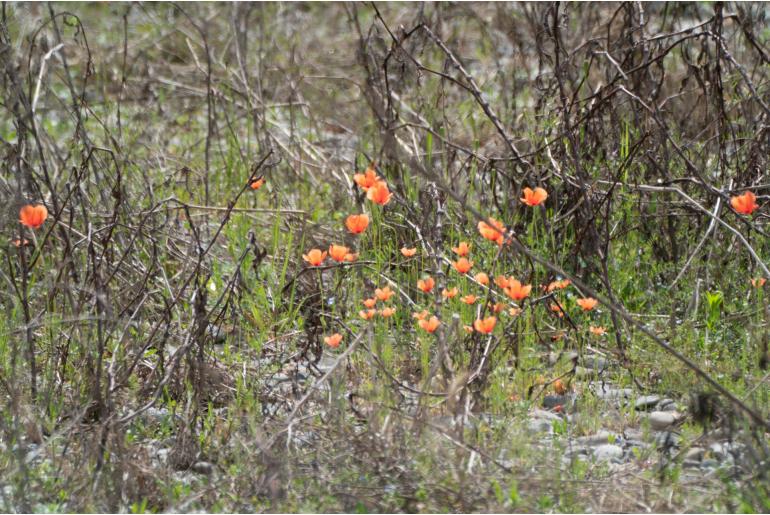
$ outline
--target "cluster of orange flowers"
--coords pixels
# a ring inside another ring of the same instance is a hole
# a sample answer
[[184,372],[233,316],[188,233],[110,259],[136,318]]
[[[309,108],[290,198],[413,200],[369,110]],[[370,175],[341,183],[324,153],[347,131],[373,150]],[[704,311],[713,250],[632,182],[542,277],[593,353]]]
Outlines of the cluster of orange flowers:
[[[356,173],[353,178],[356,185],[365,192],[367,199],[384,207],[393,198],[387,183],[376,174],[373,164],[362,173]],[[532,291],[532,285],[523,283],[516,278],[499,275],[494,278],[494,284],[512,301],[519,303],[529,297]],[[332,245],[327,252],[314,248],[302,257],[313,266],[319,266],[327,256],[338,262],[353,261],[358,256],[342,245]],[[478,234],[501,247],[505,242],[508,230],[502,222],[491,217],[477,223]],[[450,263],[457,273],[469,277],[475,263],[469,257],[473,246],[465,240],[450,248],[458,258]],[[495,315],[505,309],[505,305],[499,302],[489,306],[494,314],[488,317],[475,319],[472,326],[465,326],[465,331],[491,334],[498,323]],[[387,301],[394,294],[388,286],[375,290],[375,296],[364,300],[365,309],[358,312],[361,318],[371,320],[378,313],[375,308],[378,301]],[[731,205],[736,212],[743,215],[750,215],[758,208],[755,195],[749,191],[731,198]],[[522,191],[521,202],[530,207],[542,206],[548,198],[548,192],[542,187],[531,188],[525,187]],[[441,319],[424,310],[413,314],[419,327],[428,333],[434,333],[441,325]],[[370,221],[367,214],[352,214],[346,219],[345,224],[350,233],[359,234],[365,231]],[[461,295],[457,285],[442,289],[441,296],[447,300],[456,299],[470,306],[478,301],[478,297],[471,293]],[[591,312],[599,305],[598,300],[590,297],[579,297],[574,302],[584,312]],[[568,288],[571,283],[569,279],[559,279],[541,287],[547,294]],[[436,285],[433,277],[427,276],[418,280],[416,286],[422,293],[432,293]],[[478,272],[472,275],[475,282],[484,286],[490,286],[490,277],[484,272]],[[553,301],[549,307],[556,316],[563,317],[564,309],[562,304]],[[417,253],[417,249],[404,246],[399,250],[405,258],[413,258]],[[599,337],[607,333],[603,326],[589,325],[589,332]],[[342,338],[338,333],[326,338],[326,343],[333,347],[338,346]],[[396,307],[385,307],[378,312],[383,317],[391,317],[396,311]],[[765,278],[751,279],[752,286],[759,288],[765,284]],[[513,317],[521,313],[521,308],[515,305],[507,310]]]

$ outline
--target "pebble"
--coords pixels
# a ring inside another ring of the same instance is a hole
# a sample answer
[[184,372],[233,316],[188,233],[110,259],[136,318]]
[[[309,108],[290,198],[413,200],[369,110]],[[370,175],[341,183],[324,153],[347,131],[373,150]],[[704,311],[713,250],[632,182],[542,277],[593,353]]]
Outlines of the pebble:
[[583,445],[594,446],[606,444],[613,442],[617,443],[621,439],[617,434],[604,430],[600,430],[595,434],[577,438],[577,442]]
[[677,421],[677,417],[675,412],[661,411],[654,411],[649,414],[648,419],[653,430],[663,430],[673,425]]
[[548,411],[535,408],[531,412],[531,417],[536,418],[550,420],[558,420],[558,421],[562,420],[558,414]]
[[606,370],[608,363],[607,359],[600,357],[591,356],[587,356],[583,362],[585,367],[592,369],[600,373]]
[[701,461],[705,453],[705,449],[698,447],[692,447],[686,452],[685,456],[685,460]]
[[552,409],[560,405],[566,408],[570,405],[571,397],[567,395],[546,395],[543,400],[543,407],[548,409]]
[[646,411],[651,409],[655,407],[660,402],[661,398],[656,395],[647,395],[643,396],[640,396],[636,401],[634,405],[635,409],[639,411]]
[[620,446],[613,444],[604,444],[597,447],[593,449],[593,455],[597,461],[609,461],[615,459],[619,459],[623,457],[623,450]]
[[553,433],[553,426],[551,421],[543,419],[537,418],[530,421],[528,427],[531,432],[537,432],[535,433],[545,432],[549,434]]
[[210,475],[213,473],[213,466],[210,462],[202,461],[196,461],[191,467],[192,471],[199,474]]

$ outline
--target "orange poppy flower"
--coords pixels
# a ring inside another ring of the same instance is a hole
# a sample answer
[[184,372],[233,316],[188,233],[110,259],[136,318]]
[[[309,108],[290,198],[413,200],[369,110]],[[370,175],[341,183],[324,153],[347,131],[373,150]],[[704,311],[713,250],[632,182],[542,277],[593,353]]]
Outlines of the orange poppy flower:
[[39,228],[45,221],[48,215],[47,209],[43,204],[33,205],[29,204],[22,207],[19,214],[20,218],[20,223],[25,226],[35,229]]
[[370,309],[375,307],[377,300],[378,299],[372,298],[368,298],[363,300],[363,304],[368,308]]
[[509,309],[508,312],[511,316],[517,316],[522,313],[522,309],[514,306]]
[[471,334],[475,331],[474,330],[472,326],[468,325],[464,325],[463,328],[464,329],[466,333]]
[[457,247],[452,247],[452,251],[461,257],[465,257],[469,254],[471,247],[467,242],[461,241]]
[[499,288],[503,289],[507,288],[510,284],[510,279],[509,279],[503,275],[498,275],[495,279],[495,283]]
[[514,300],[523,300],[527,298],[532,290],[532,284],[522,285],[518,280],[514,279],[508,279],[508,287],[503,290],[505,293],[507,295]]
[[357,253],[347,253],[344,257],[345,262],[355,262],[358,258],[359,254]]
[[328,254],[333,260],[337,262],[344,262],[346,257],[349,253],[349,249],[347,247],[340,245],[333,244],[329,246]]
[[748,215],[752,214],[758,207],[756,203],[756,197],[751,191],[746,191],[744,194],[732,197],[730,201],[731,205],[739,214]]
[[327,255],[327,251],[322,251],[318,249],[311,249],[307,254],[303,254],[303,259],[307,262],[312,266],[318,266],[322,264]]
[[17,238],[17,239],[12,240],[12,244],[16,247],[24,246],[28,246],[30,243],[30,241],[26,239],[21,240]]
[[370,165],[363,174],[359,173],[354,174],[353,178],[356,183],[363,191],[367,191],[380,180],[373,168]]
[[766,278],[758,278],[756,279],[751,279],[750,281],[753,287],[758,288],[760,288],[764,286],[766,282]]
[[433,333],[439,327],[440,323],[439,319],[435,316],[433,316],[428,320],[422,319],[417,321],[421,328],[429,333]]
[[457,272],[461,274],[465,274],[473,267],[473,262],[469,261],[464,257],[463,257],[452,263]]
[[389,286],[386,286],[382,289],[378,288],[375,290],[375,294],[378,299],[382,301],[388,301],[395,293]]
[[488,285],[490,280],[487,274],[483,272],[479,272],[474,276],[474,280],[480,284],[484,285]]
[[478,319],[474,321],[474,327],[476,331],[485,334],[490,334],[494,329],[497,320],[495,316],[491,316],[484,319]]
[[396,307],[385,307],[387,308],[383,308],[380,312],[381,316],[382,316],[386,318],[390,317],[394,315],[396,311]]
[[341,334],[337,333],[334,333],[334,334],[324,337],[324,342],[328,345],[333,348],[337,348],[340,344],[343,338]]
[[352,215],[348,216],[345,223],[347,228],[351,233],[356,234],[360,234],[368,227],[369,223],[369,218],[367,214],[362,214],[358,215]]
[[265,181],[264,177],[260,177],[258,178],[254,178],[250,184],[250,188],[255,191],[261,188],[263,185]]
[[562,308],[557,304],[556,303],[552,303],[549,307],[552,312],[553,312],[560,318],[564,316],[564,312]]
[[504,238],[504,233],[506,230],[502,222],[490,217],[487,223],[483,221],[478,222],[477,226],[480,233],[483,237],[489,240],[494,241],[499,245],[502,245]]
[[379,180],[367,190],[367,198],[376,204],[384,206],[391,200],[392,193],[390,193],[386,182]]
[[564,395],[567,391],[567,389],[563,382],[562,383],[561,379],[556,379],[553,383],[552,385],[555,392],[560,395]]
[[548,284],[546,288],[546,292],[550,293],[555,290],[559,289],[563,289],[569,286],[572,282],[568,279],[563,279],[565,280],[560,280],[554,281]]
[[515,279],[511,279],[508,283],[508,287],[504,289],[504,292],[511,298],[516,301],[520,301],[526,298],[530,293],[532,286],[530,285],[524,285],[519,281]]
[[495,313],[500,313],[505,307],[504,303],[498,302],[493,305],[491,305],[491,310]]
[[477,298],[475,295],[470,294],[465,296],[460,299],[463,303],[470,305],[476,302]]
[[432,277],[428,277],[425,279],[420,279],[417,283],[417,287],[422,291],[426,293],[431,292],[435,285],[435,281]]
[[423,320],[428,317],[429,313],[427,310],[424,310],[420,312],[414,312],[412,316],[416,319],[419,320]]
[[598,302],[596,299],[588,297],[589,298],[581,298],[576,300],[576,303],[585,311],[591,311],[597,306]]
[[363,310],[359,311],[359,316],[364,319],[368,320],[372,319],[375,315],[376,314],[376,310],[372,309],[367,309],[369,310]]
[[458,287],[454,287],[450,289],[449,290],[445,288],[442,292],[442,296],[445,298],[450,299],[455,297],[458,293]]
[[540,187],[536,187],[534,191],[527,187],[523,189],[524,198],[519,199],[524,203],[529,206],[533,207],[541,204],[547,199],[548,195],[545,189]]
[[400,250],[403,256],[408,258],[413,256],[416,254],[417,250],[416,248],[412,248],[402,247]]
[[601,336],[605,334],[606,333],[606,329],[604,327],[600,326],[590,326],[589,329],[590,333],[595,334],[593,335]]
[[563,331],[559,331],[550,336],[552,341],[557,341],[562,340],[565,336],[565,332]]

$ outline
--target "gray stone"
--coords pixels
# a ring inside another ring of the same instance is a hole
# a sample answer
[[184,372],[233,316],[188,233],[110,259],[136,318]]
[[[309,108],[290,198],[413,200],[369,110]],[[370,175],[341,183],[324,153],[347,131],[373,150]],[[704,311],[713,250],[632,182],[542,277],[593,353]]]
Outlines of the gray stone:
[[620,437],[616,434],[605,430],[600,430],[595,434],[577,438],[577,442],[583,445],[594,446],[598,446],[613,443],[617,443]]
[[536,418],[543,419],[551,421],[555,420],[560,421],[562,420],[558,414],[548,411],[536,408],[531,411],[531,417]]
[[583,363],[585,367],[590,368],[600,373],[604,371],[608,368],[608,360],[602,357],[594,356],[588,356],[584,358]]
[[566,409],[570,406],[571,397],[567,395],[546,395],[543,400],[543,407],[548,409],[552,409],[557,406],[561,406]]
[[208,462],[204,461],[197,461],[192,465],[191,470],[196,473],[200,474],[209,475],[213,473],[214,468],[212,464]]
[[675,412],[654,411],[649,414],[648,418],[650,425],[653,430],[662,430],[666,429],[670,427],[676,422],[678,418]]
[[671,399],[664,399],[660,401],[657,407],[657,411],[677,411],[677,406],[675,402]]
[[639,411],[645,411],[649,410],[653,408],[660,402],[661,398],[656,395],[647,395],[638,397],[634,405],[635,409]]
[[537,418],[530,421],[528,425],[529,431],[537,433],[545,432],[549,434],[553,433],[553,426],[551,421],[544,419]]
[[620,446],[612,444],[603,444],[593,449],[593,455],[597,461],[609,461],[615,459],[619,459],[623,457],[623,450]]
[[705,449],[698,447],[692,447],[686,452],[685,456],[685,460],[701,461],[705,453]]

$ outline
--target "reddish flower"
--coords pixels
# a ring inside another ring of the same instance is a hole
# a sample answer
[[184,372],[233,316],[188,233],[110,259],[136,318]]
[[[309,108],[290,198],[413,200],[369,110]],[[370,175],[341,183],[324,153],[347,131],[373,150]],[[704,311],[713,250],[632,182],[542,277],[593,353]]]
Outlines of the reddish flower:
[[484,285],[488,285],[490,281],[488,276],[487,274],[483,272],[478,272],[474,277],[475,281],[476,281],[480,284]]
[[312,266],[319,266],[323,262],[327,255],[327,251],[322,251],[318,249],[311,249],[307,254],[303,254],[303,259],[307,262]]
[[730,201],[731,205],[739,214],[748,215],[752,214],[754,210],[756,210],[758,206],[756,203],[756,197],[751,191],[746,191],[744,194],[732,197]]
[[501,312],[505,307],[505,306],[502,302],[498,302],[493,305],[491,305],[491,310],[496,314]]
[[474,327],[476,331],[486,334],[490,334],[494,329],[497,320],[495,316],[491,316],[484,319],[478,319],[474,321]]
[[429,333],[433,333],[439,327],[440,323],[439,319],[435,316],[433,316],[428,320],[422,319],[417,321],[421,328]]
[[363,305],[364,303],[365,307],[370,308],[370,309],[375,307],[377,300],[378,299],[373,298],[363,299]]
[[371,166],[362,174],[358,173],[354,174],[354,180],[356,183],[362,190],[367,191],[373,186],[380,180],[373,168]]
[[357,253],[348,253],[344,256],[344,260],[347,262],[355,262],[358,258],[359,254]]
[[475,295],[470,294],[465,296],[460,299],[463,303],[470,305],[476,302],[477,298]]
[[590,333],[595,334],[593,335],[601,336],[605,334],[606,333],[606,329],[604,327],[600,326],[590,326],[589,329]]
[[538,187],[533,190],[527,187],[523,189],[524,198],[519,199],[524,203],[529,206],[533,207],[541,204],[547,199],[548,195],[545,189]]
[[591,311],[597,306],[598,302],[595,298],[586,297],[588,298],[581,298],[576,300],[576,303],[585,311]]
[[560,379],[556,379],[553,383],[552,385],[555,392],[560,395],[564,395],[567,391],[567,387],[564,384]]
[[39,228],[45,221],[48,215],[47,209],[43,204],[35,205],[30,204],[22,207],[19,214],[20,218],[20,223],[25,226],[35,229]]
[[334,333],[334,334],[324,337],[324,342],[328,345],[333,348],[337,348],[340,344],[343,338],[341,334],[337,333]]
[[368,310],[363,310],[359,311],[359,316],[364,319],[368,320],[372,319],[375,315],[377,310],[371,309]]
[[369,188],[367,192],[367,198],[376,204],[384,206],[390,201],[392,195],[389,191],[387,184],[383,181],[377,181],[374,185]]
[[753,287],[758,288],[760,288],[764,286],[766,282],[766,278],[758,278],[756,279],[751,279],[750,281]]
[[481,235],[488,240],[495,241],[498,245],[502,245],[504,238],[504,233],[506,230],[502,222],[490,217],[487,223],[483,221],[478,222],[478,229]]
[[388,301],[395,293],[389,286],[385,286],[383,289],[378,288],[375,290],[375,294],[378,299],[382,301]]
[[427,277],[426,279],[422,279],[418,280],[417,286],[422,292],[429,293],[433,289],[435,285],[435,281],[432,277]]
[[514,306],[515,307],[511,307],[508,312],[511,316],[518,316],[520,313],[521,315],[522,310],[521,308]]
[[551,303],[549,307],[552,312],[553,312],[560,318],[564,316],[564,312],[562,308],[558,304],[554,303]]
[[368,227],[369,223],[369,218],[367,214],[362,214],[358,215],[352,215],[348,216],[345,223],[347,228],[351,233],[356,234],[360,234]]
[[402,247],[400,250],[403,256],[408,258],[413,256],[416,254],[417,250],[416,248],[412,248]]
[[521,282],[515,279],[508,280],[508,287],[504,289],[504,292],[511,298],[516,301],[520,301],[526,298],[530,293],[532,286],[530,285],[522,285]]
[[341,262],[345,261],[346,257],[349,253],[349,249],[345,246],[332,244],[329,248],[328,254],[333,260],[337,262]]
[[396,307],[385,307],[387,308],[383,308],[380,312],[381,316],[382,316],[386,318],[390,317],[394,315],[396,311]]
[[465,257],[469,254],[471,247],[467,242],[461,241],[457,247],[452,247],[452,251],[461,257]]
[[457,272],[461,274],[465,274],[473,267],[473,262],[468,261],[464,256],[457,261],[452,263]]
[[503,275],[499,275],[495,277],[495,283],[499,288],[503,289],[507,288],[510,284],[510,279],[506,277]]
[[27,246],[30,244],[30,241],[26,239],[21,240],[17,238],[17,239],[12,240],[12,244],[16,247]]
[[426,310],[424,310],[420,312],[414,312],[412,316],[416,319],[418,320],[422,320],[426,319],[429,315],[429,312]]
[[559,280],[549,283],[547,287],[546,286],[546,291],[549,293],[557,289],[563,289],[569,286],[572,282],[568,279],[562,279],[564,280]]
[[445,288],[442,292],[442,296],[449,299],[454,298],[458,293],[458,287],[454,287],[448,290],[446,289]]
[[250,184],[250,188],[256,191],[262,187],[265,181],[264,177],[260,177],[258,178],[254,178]]

